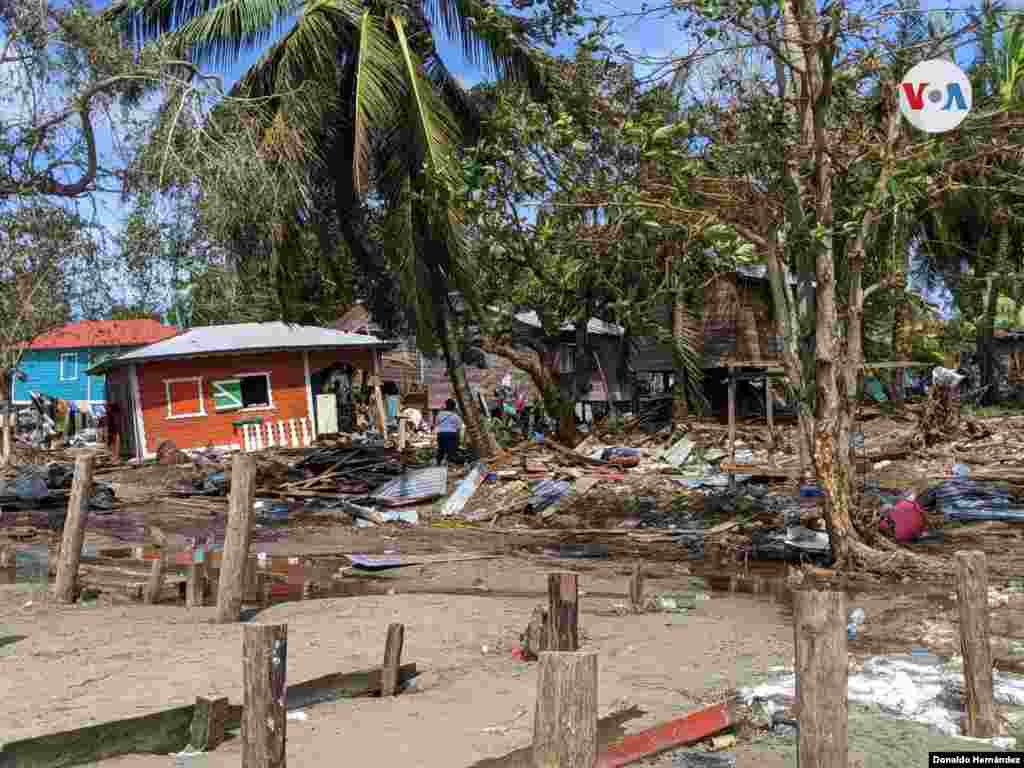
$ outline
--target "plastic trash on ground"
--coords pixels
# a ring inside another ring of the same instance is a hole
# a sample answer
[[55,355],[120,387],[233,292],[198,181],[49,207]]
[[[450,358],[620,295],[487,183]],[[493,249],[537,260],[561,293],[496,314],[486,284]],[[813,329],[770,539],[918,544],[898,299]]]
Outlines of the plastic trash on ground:
[[848,639],[853,640],[856,638],[859,628],[866,620],[865,612],[860,608],[855,608],[849,612],[847,628]]
[[[925,724],[948,736],[959,736],[963,705],[960,691],[963,685],[962,662],[957,660],[944,664],[935,656],[906,655],[873,657],[865,662],[862,671],[849,675],[848,696],[850,702],[878,708],[884,713],[897,718]],[[770,714],[790,706],[795,697],[795,675],[789,671],[774,674],[765,684],[740,690],[740,694],[748,706],[757,701]],[[1017,706],[1024,704],[1024,678],[996,671],[994,675],[994,697],[997,704]]]

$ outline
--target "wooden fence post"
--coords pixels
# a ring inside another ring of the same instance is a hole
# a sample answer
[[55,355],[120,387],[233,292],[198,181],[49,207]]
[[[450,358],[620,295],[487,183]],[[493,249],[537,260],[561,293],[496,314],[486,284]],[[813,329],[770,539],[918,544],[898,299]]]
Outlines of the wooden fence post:
[[644,578],[642,566],[639,563],[635,564],[630,582],[630,597],[631,607],[634,613],[639,613],[643,612],[644,600],[643,594],[644,590]]
[[577,651],[579,647],[578,622],[578,587],[577,574],[570,572],[555,572],[548,574],[549,600],[547,646],[544,650],[555,651]]
[[227,529],[219,577],[217,607],[217,622],[223,623],[239,621],[244,592],[246,571],[253,530],[256,463],[254,456],[238,453],[233,460]]
[[71,494],[64,529],[57,572],[55,596],[57,601],[63,603],[72,603],[76,600],[78,571],[92,489],[94,458],[93,454],[80,454],[76,459]]
[[847,697],[848,671],[846,620],[846,598],[845,593],[801,590],[794,593],[794,606],[797,710],[799,719],[798,758],[801,768],[848,768],[848,720]]
[[207,604],[208,586],[206,562],[193,562],[189,567],[188,571],[186,589],[186,606],[190,608],[197,607],[202,607]]
[[151,571],[146,587],[144,595],[144,602],[147,604],[154,604],[158,602],[162,591],[165,568],[165,559],[163,551],[158,551],[156,559],[152,562]]
[[225,697],[214,699],[209,699],[197,697],[195,704],[194,713],[190,733],[190,744],[193,749],[205,752],[214,750],[218,745],[224,741],[226,724],[229,714],[229,699]]
[[992,666],[989,636],[988,586],[986,555],[980,551],[958,551],[955,556],[958,577],[957,586],[961,648],[963,659],[965,687],[965,736],[986,738],[998,735],[998,722],[994,703]]
[[287,624],[269,625],[248,625],[244,626],[243,652],[244,678],[244,697],[241,730],[243,768],[286,768],[286,677],[287,655]]
[[382,672],[382,697],[393,696],[397,694],[398,690],[402,653],[404,641],[404,625],[400,623],[393,623],[388,626]]
[[597,759],[597,700],[598,678],[597,652],[545,652],[540,654],[534,727],[533,768],[595,768]]

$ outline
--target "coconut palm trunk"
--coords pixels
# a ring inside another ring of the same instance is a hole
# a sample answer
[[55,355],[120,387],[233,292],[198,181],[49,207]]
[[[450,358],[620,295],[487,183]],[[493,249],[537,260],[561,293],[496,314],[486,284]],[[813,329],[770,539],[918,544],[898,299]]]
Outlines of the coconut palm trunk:
[[452,334],[451,326],[444,312],[438,312],[438,331],[442,349],[454,396],[462,415],[470,445],[481,459],[493,459],[498,453],[496,441],[493,434],[482,425],[479,407],[472,396],[458,349]]

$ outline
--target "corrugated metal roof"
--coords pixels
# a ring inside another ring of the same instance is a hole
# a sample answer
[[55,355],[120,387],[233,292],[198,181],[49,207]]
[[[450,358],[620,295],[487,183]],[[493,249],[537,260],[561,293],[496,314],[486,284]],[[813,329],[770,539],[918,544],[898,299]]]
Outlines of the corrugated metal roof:
[[98,372],[127,364],[151,360],[179,358],[206,355],[290,349],[306,350],[345,347],[391,347],[391,343],[369,335],[349,333],[322,327],[287,324],[283,322],[267,322],[198,327],[171,338],[133,351],[95,366],[89,372]]
[[[598,335],[621,336],[625,330],[620,326],[594,318],[588,321],[587,333]],[[529,311],[516,314],[515,319],[522,324],[541,329],[542,325],[539,316],[535,311]],[[570,322],[561,326],[561,331],[574,331],[575,325]]]

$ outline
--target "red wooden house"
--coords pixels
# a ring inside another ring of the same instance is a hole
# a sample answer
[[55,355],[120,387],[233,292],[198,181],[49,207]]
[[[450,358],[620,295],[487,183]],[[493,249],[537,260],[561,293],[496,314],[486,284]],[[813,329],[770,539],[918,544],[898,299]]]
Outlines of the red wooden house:
[[162,441],[171,440],[180,450],[195,450],[209,447],[235,449],[256,445],[306,445],[316,436],[315,403],[323,371],[345,365],[379,376],[382,351],[394,345],[370,335],[348,333],[326,328],[271,322],[193,328],[174,337],[106,361],[90,370],[90,374],[107,374],[107,400],[111,423],[111,439],[119,435],[121,452],[137,458],[151,458]]

